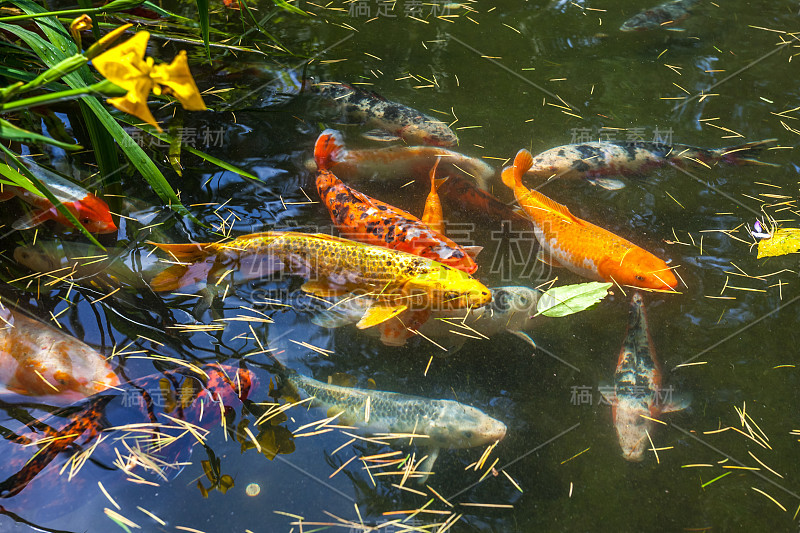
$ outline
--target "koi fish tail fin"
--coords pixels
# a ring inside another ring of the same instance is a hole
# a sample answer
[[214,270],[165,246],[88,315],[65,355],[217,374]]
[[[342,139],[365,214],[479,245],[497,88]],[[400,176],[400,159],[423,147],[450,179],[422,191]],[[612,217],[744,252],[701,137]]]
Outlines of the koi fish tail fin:
[[[157,292],[173,291],[205,278],[211,266],[204,264],[194,264],[205,257],[207,244],[169,244],[149,242],[169,254],[171,260],[186,264],[173,265],[160,272],[150,280],[150,287]],[[200,273],[196,272],[199,268],[205,272]]]
[[192,263],[204,258],[207,254],[206,250],[211,244],[198,244],[194,243],[182,244],[176,244],[156,243],[148,240],[147,244],[152,244],[162,251],[167,252],[172,259],[182,263]]
[[314,150],[314,156],[318,169],[323,170],[328,170],[338,162],[344,158],[344,154],[346,150],[341,135],[337,130],[327,129],[321,133],[316,142]]
[[519,151],[515,157],[513,166],[507,167],[501,172],[501,177],[505,185],[513,189],[518,185],[521,185],[522,176],[530,169],[533,163],[533,158],[530,152],[524,149]]
[[745,165],[778,166],[778,165],[761,161],[754,158],[758,155],[769,145],[777,141],[777,139],[768,139],[760,141],[746,143],[739,145],[719,149],[714,151],[716,157],[723,163],[734,165]]

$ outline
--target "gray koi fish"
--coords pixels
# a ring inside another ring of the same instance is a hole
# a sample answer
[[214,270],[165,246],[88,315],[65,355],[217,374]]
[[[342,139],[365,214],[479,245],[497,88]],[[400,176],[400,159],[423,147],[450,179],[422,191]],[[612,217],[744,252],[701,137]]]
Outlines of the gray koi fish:
[[351,86],[347,84],[335,82],[313,83],[309,89],[310,93],[330,104],[343,115],[346,121],[366,124],[377,129],[369,132],[363,136],[373,140],[388,141],[401,139],[410,144],[423,144],[439,146],[452,146],[458,144],[458,137],[445,123],[408,106],[388,100],[376,93]]
[[488,444],[504,439],[507,429],[504,423],[489,416],[479,409],[451,400],[438,400],[396,393],[332,385],[315,380],[288,369],[281,369],[282,378],[300,393],[313,397],[312,406],[325,409],[330,417],[338,414],[337,423],[354,426],[363,433],[381,439],[397,439],[399,434],[406,438],[414,434],[414,444],[428,449],[428,456],[420,466],[420,472],[430,472],[441,448],[470,448]]
[[685,409],[689,404],[685,401],[675,401],[670,393],[668,398],[661,387],[662,378],[660,365],[656,359],[649,333],[643,300],[640,293],[634,293],[630,305],[628,331],[621,350],[615,374],[614,394],[605,396],[612,405],[612,416],[624,458],[629,461],[641,462],[655,425],[652,419],[657,419],[660,414]]
[[620,28],[620,31],[626,32],[651,30],[662,27],[674,27],[675,24],[686,19],[691,13],[693,7],[697,4],[699,0],[673,0],[648,9],[639,13],[625,21]]
[[552,148],[534,156],[532,167],[527,173],[540,178],[586,178],[594,184],[612,190],[626,186],[620,181],[604,177],[612,175],[641,175],[654,168],[672,165],[683,168],[691,162],[701,165],[721,163],[732,165],[755,165],[776,166],[753,158],[768,144],[774,142],[775,138],[761,141],[745,143],[740,145],[715,149],[706,149],[679,144],[667,144],[648,142],[599,141],[564,145]]

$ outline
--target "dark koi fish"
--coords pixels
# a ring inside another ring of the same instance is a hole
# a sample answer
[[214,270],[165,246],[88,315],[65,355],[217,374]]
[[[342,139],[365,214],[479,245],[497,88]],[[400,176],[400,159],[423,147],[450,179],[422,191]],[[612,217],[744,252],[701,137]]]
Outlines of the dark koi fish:
[[372,131],[364,136],[373,140],[388,141],[401,139],[410,144],[425,144],[439,146],[452,146],[458,144],[458,137],[445,123],[405,105],[387,100],[375,92],[367,91],[343,83],[333,82],[311,84],[310,92],[334,106],[340,111],[348,122],[358,122],[379,128],[377,132]]
[[673,0],[648,9],[639,13],[625,21],[620,27],[620,31],[626,32],[651,30],[662,27],[672,28],[675,24],[688,18],[692,11],[692,8],[697,4],[699,0]]
[[[50,171],[29,162],[27,167],[71,213],[92,233],[109,233],[117,231],[117,227],[113,222],[108,205],[101,199],[74,183],[65,179]],[[72,223],[46,198],[35,194],[21,187],[3,185],[0,189],[0,201],[8,200],[15,195],[36,209],[28,215],[13,223],[12,227],[17,230],[28,229],[49,220],[54,220],[64,225],[72,227]]]
[[366,243],[406,252],[436,261],[471,274],[477,270],[477,265],[466,249],[430,227],[411,214],[361,193],[345,184],[329,170],[338,150],[343,146],[340,135],[335,130],[325,130],[319,137],[315,146],[315,158],[318,168],[316,183],[319,194],[329,211],[334,225],[348,237]]
[[654,168],[671,165],[683,168],[691,162],[706,166],[718,163],[733,165],[773,165],[753,159],[766,145],[776,140],[770,139],[717,149],[705,149],[679,144],[672,145],[650,142],[601,141],[564,145],[553,148],[534,156],[533,164],[528,173],[540,178],[587,178],[595,184],[608,189],[620,189],[625,185],[618,180],[608,179],[604,176],[623,175],[640,175]]
[[655,424],[652,419],[657,419],[660,414],[680,410],[687,407],[686,403],[673,403],[672,398],[665,398],[661,386],[662,379],[660,365],[656,359],[649,333],[643,300],[638,292],[632,296],[627,334],[621,350],[615,374],[614,396],[606,398],[612,405],[612,415],[624,459],[631,461],[641,461]]

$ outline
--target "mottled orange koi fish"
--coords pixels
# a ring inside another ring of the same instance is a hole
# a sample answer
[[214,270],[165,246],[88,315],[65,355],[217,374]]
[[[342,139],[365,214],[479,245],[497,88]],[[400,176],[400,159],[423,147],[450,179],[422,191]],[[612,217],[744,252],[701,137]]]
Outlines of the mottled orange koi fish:
[[357,191],[345,184],[329,170],[337,152],[342,146],[341,136],[333,130],[325,130],[318,139],[315,146],[315,159],[318,167],[316,183],[319,194],[329,211],[334,225],[348,237],[367,243],[409,253],[430,259],[471,274],[477,270],[477,265],[467,251],[455,242],[438,232],[433,230],[419,219],[407,212]]
[[502,175],[503,182],[514,191],[517,201],[533,222],[534,232],[544,252],[542,259],[556,266],[562,266],[578,274],[591,279],[614,282],[641,288],[658,289],[674,289],[678,282],[668,265],[662,260],[636,245],[606,230],[579,218],[572,214],[567,207],[552,200],[537,191],[526,189],[521,180],[534,161],[528,150],[520,150],[516,156],[513,166],[503,170]]

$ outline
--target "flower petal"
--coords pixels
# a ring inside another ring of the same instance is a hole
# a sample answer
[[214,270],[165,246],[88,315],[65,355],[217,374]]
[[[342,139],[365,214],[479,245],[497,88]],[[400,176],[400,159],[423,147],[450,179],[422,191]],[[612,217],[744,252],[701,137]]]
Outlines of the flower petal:
[[149,109],[147,105],[147,97],[153,85],[152,80],[148,77],[144,77],[139,79],[135,87],[124,96],[112,98],[108,98],[107,102],[122,111],[135,116],[155,127],[159,132],[162,131]]
[[150,76],[151,66],[143,59],[149,37],[149,32],[141,31],[126,41],[103,53],[93,59],[92,64],[106,79],[127,90],[134,90],[140,78]]
[[182,50],[174,59],[172,63],[168,65],[164,64],[154,66],[151,76],[152,80],[156,83],[168,87],[170,91],[179,101],[184,109],[200,111],[207,109],[189,70],[186,52]]

